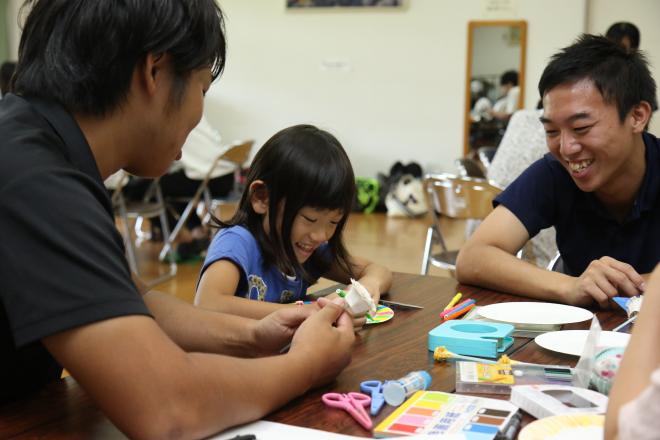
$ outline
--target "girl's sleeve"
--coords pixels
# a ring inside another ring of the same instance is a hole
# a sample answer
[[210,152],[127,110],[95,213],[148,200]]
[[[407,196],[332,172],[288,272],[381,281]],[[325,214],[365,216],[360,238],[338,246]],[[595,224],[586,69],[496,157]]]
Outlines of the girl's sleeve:
[[238,231],[232,230],[221,231],[215,236],[208,250],[200,275],[211,265],[216,262],[222,260],[228,260],[235,264],[241,271],[243,276],[250,272],[251,260],[254,258],[253,251],[254,246],[246,236]]

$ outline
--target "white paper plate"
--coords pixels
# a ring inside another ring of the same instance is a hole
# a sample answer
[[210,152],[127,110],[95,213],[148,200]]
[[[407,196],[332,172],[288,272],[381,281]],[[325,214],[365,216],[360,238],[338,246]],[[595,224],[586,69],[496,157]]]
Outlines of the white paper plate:
[[[540,346],[549,350],[561,353],[577,356],[581,356],[588,336],[589,330],[565,330],[545,333],[536,337],[535,342]],[[602,331],[597,346],[601,348],[618,347],[625,347],[630,339],[630,335],[625,333],[606,331]]]
[[516,324],[559,325],[585,321],[593,318],[593,313],[588,310],[582,308],[555,303],[535,302],[508,302],[484,306],[479,308],[478,313],[482,316],[490,320]]
[[564,440],[587,439],[602,439],[604,431],[604,415],[580,414],[563,414],[540,419],[535,421],[526,426],[519,434],[519,440]]

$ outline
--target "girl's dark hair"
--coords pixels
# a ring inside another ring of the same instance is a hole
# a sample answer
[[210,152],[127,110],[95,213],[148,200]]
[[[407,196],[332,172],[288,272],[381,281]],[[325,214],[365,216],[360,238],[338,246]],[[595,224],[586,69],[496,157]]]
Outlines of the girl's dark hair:
[[[261,248],[265,266],[275,265],[284,274],[299,274],[310,283],[315,282],[296,259],[290,238],[293,222],[300,209],[306,207],[343,211],[343,215],[332,238],[328,241],[331,259],[324,259],[315,252],[309,260],[324,272],[335,262],[349,274],[354,275],[348,253],[342,241],[342,233],[355,196],[355,177],[347,154],[337,139],[329,133],[312,125],[297,125],[281,130],[270,138],[258,152],[251,165],[246,180],[246,187],[234,216],[227,223],[214,218],[215,225],[221,228],[237,225],[245,226],[255,237]],[[257,180],[264,181],[268,194],[269,229],[271,234],[266,234],[263,225],[263,217],[252,209],[250,185]],[[281,228],[276,224],[281,217]]]
[[213,79],[217,77],[224,68],[226,48],[222,13],[214,0],[26,0],[22,10],[32,7],[24,25],[19,48],[19,57],[12,90],[19,95],[34,96],[57,101],[70,112],[102,116],[113,110],[126,99],[134,69],[151,53],[157,55],[166,54],[170,56],[174,79],[174,85],[170,103],[179,105],[191,71],[207,66],[211,67]]
[[628,52],[621,46],[602,36],[583,34],[570,46],[564,48],[553,56],[544,71],[539,82],[539,92],[541,97],[558,85],[575,82],[585,79],[591,80],[598,90],[607,104],[616,104],[620,121],[623,121],[630,110],[642,101],[647,101],[654,111],[658,108],[656,94],[656,84],[651,74],[645,57],[641,51],[634,51]]

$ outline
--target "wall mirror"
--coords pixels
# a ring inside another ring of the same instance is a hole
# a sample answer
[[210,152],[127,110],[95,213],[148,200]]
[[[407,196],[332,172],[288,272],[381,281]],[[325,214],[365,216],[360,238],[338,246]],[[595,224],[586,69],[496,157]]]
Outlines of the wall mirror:
[[468,35],[464,127],[464,155],[476,153],[477,149],[484,146],[498,146],[511,113],[522,106],[524,101],[525,57],[526,51],[526,34],[527,26],[525,21],[471,21],[468,25]]

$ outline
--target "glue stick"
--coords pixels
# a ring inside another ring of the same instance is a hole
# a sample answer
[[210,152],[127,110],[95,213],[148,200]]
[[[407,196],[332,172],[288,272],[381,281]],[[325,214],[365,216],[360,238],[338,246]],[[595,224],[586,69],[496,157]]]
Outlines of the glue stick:
[[414,371],[397,380],[386,382],[383,387],[383,392],[384,398],[387,404],[393,406],[398,406],[403,403],[405,399],[416,391],[425,390],[430,386],[432,378],[428,372],[422,370],[420,371]]

